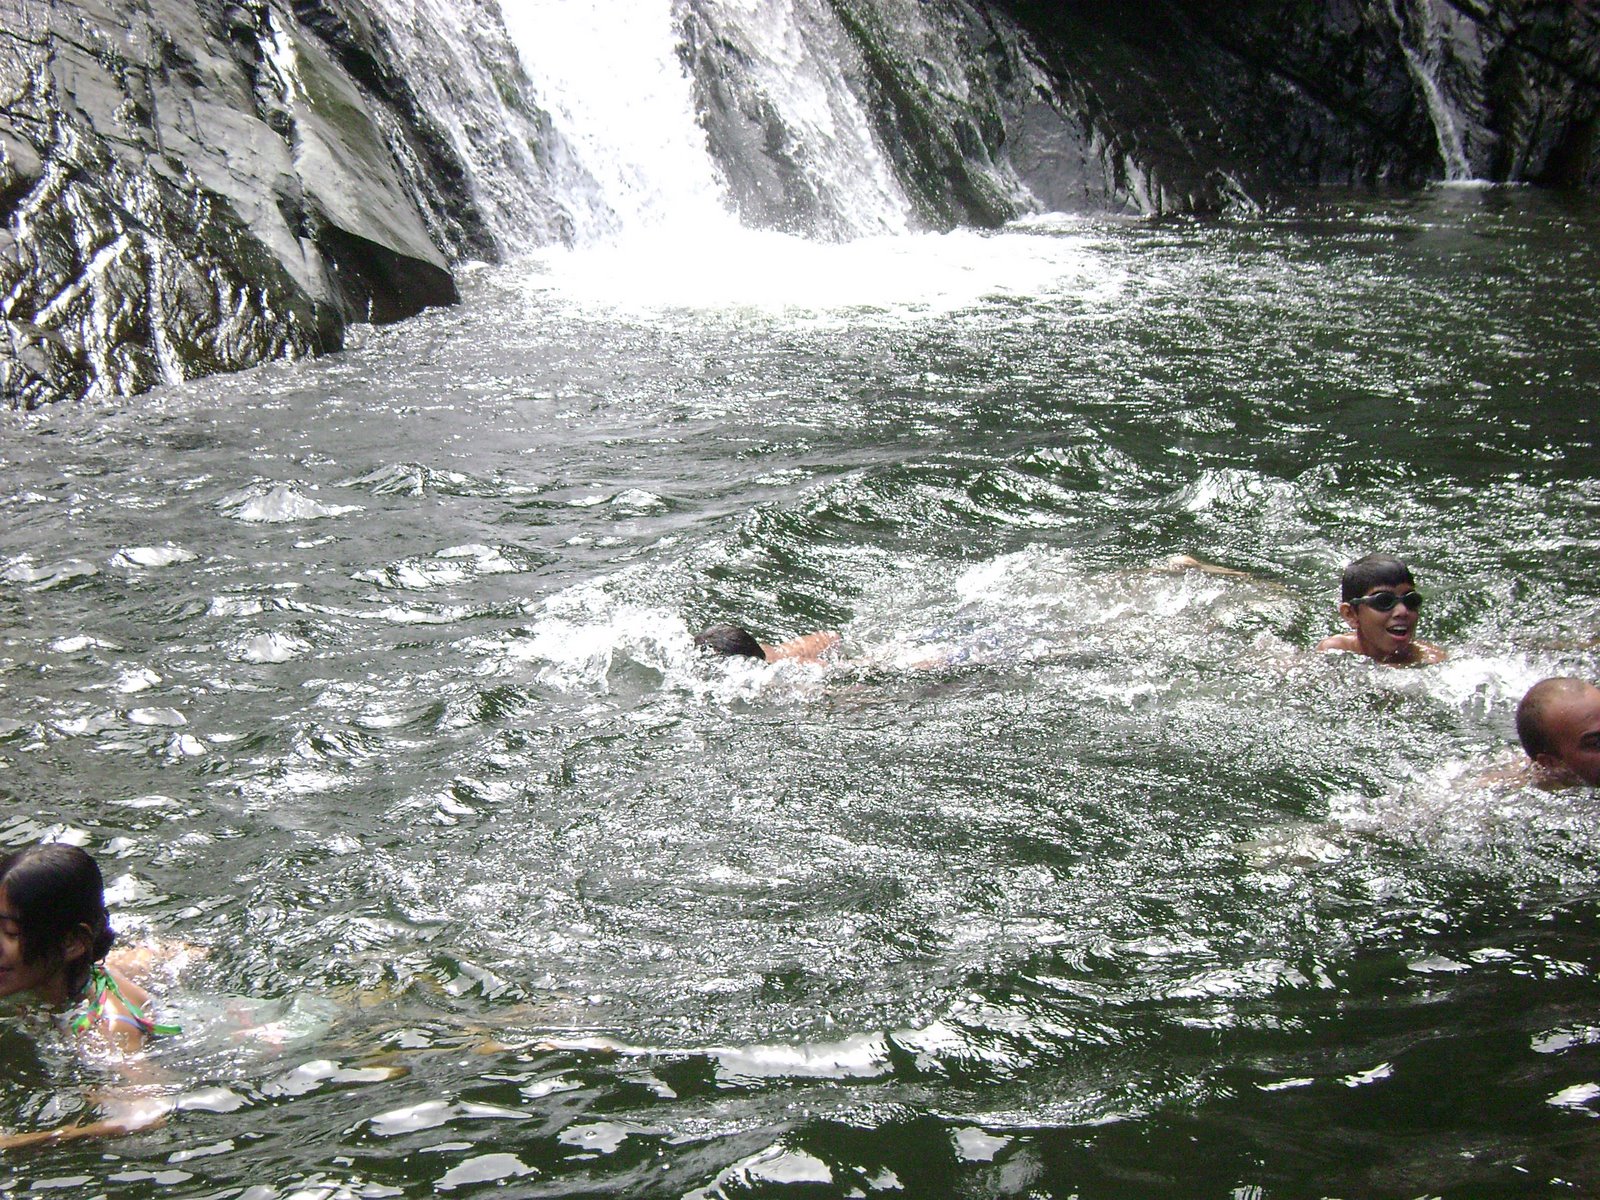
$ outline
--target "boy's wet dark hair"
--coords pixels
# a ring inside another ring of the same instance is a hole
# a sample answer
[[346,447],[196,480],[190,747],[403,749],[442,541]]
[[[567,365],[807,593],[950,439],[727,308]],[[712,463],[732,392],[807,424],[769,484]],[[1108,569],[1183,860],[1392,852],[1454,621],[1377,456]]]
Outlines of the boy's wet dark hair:
[[1387,554],[1370,554],[1352,562],[1345,568],[1341,581],[1341,602],[1348,602],[1363,595],[1372,588],[1381,586],[1394,587],[1402,583],[1410,584],[1415,588],[1415,581],[1409,568],[1402,560]]
[[104,958],[115,940],[104,901],[103,875],[93,857],[77,847],[61,843],[30,846],[0,859],[0,888],[18,920],[24,961],[31,964],[60,956],[70,935],[81,925],[87,926],[91,936],[89,955],[71,965],[68,980],[70,990],[80,991],[88,979],[92,964]]
[[766,656],[759,642],[745,629],[727,623],[708,628],[694,637],[695,646],[722,656],[736,657],[745,655],[765,662]]

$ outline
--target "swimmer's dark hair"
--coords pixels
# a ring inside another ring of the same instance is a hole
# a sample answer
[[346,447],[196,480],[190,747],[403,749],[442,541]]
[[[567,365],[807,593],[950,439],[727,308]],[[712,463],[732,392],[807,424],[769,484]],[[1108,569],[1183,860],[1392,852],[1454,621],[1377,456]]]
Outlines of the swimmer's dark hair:
[[88,927],[91,941],[89,954],[70,965],[67,984],[74,995],[86,985],[92,965],[105,957],[115,941],[104,900],[103,876],[93,857],[77,847],[62,842],[28,847],[0,859],[0,887],[18,920],[23,960],[30,964],[62,957],[68,939],[80,925]]
[[1515,718],[1518,737],[1529,758],[1534,759],[1543,754],[1556,754],[1556,748],[1550,737],[1547,725],[1552,705],[1565,697],[1586,691],[1589,685],[1585,681],[1572,677],[1553,677],[1539,681],[1530,688],[1519,703]]
[[1341,581],[1341,602],[1348,602],[1364,594],[1373,587],[1384,586],[1395,586],[1405,582],[1415,587],[1415,581],[1409,568],[1403,561],[1394,556],[1386,554],[1370,554],[1352,562],[1345,568]]
[[734,657],[743,656],[765,661],[766,655],[759,642],[745,629],[727,623],[708,628],[694,637],[695,646],[722,656]]

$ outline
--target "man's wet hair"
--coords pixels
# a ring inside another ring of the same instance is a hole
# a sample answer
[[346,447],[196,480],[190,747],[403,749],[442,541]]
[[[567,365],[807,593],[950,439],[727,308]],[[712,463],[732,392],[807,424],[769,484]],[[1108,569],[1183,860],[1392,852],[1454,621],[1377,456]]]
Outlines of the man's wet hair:
[[1384,554],[1370,554],[1347,564],[1341,580],[1341,602],[1348,602],[1363,595],[1372,588],[1382,586],[1392,587],[1405,583],[1415,586],[1415,581],[1409,568],[1403,561],[1392,555]]
[[766,655],[760,644],[746,629],[730,624],[711,626],[695,636],[694,643],[698,647],[721,656],[736,657],[743,656],[765,661]]
[[1537,758],[1540,754],[1556,754],[1556,748],[1549,734],[1548,723],[1552,707],[1563,699],[1585,692],[1589,686],[1585,681],[1572,677],[1553,677],[1539,681],[1530,688],[1519,703],[1515,717],[1517,736],[1529,758]]

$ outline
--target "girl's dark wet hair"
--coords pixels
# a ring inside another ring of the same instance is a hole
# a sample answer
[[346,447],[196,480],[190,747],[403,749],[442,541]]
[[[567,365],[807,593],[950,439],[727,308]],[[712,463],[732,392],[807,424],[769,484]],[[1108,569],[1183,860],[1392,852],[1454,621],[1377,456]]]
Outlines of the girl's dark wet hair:
[[694,637],[695,646],[722,656],[749,656],[764,661],[766,656],[759,642],[745,629],[729,624],[712,626]]
[[82,989],[92,964],[104,958],[115,941],[105,904],[103,878],[95,859],[75,846],[57,843],[29,847],[0,859],[0,887],[19,924],[23,958],[30,964],[61,956],[69,935],[82,924],[91,932],[91,948],[87,957],[71,964],[68,982],[72,992]]
[[1370,588],[1381,586],[1393,587],[1405,582],[1415,587],[1415,581],[1409,568],[1402,560],[1387,554],[1371,554],[1352,562],[1345,568],[1341,581],[1341,601],[1347,602],[1365,594]]

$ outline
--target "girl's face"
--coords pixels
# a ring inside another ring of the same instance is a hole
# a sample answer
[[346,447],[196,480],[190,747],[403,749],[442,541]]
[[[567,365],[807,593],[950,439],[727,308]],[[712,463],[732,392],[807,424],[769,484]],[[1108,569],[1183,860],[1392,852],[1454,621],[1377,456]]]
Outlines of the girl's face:
[[33,963],[24,962],[22,930],[4,887],[0,885],[0,999],[33,990],[48,999],[57,999],[49,993],[59,989],[63,976],[63,962],[49,955]]

